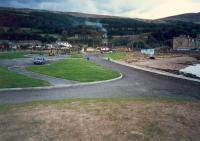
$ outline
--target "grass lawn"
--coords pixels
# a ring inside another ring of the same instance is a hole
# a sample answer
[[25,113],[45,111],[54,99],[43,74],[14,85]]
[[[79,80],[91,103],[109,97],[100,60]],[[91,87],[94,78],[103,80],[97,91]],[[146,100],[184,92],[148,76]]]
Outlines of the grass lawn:
[[48,86],[49,84],[50,83],[41,80],[35,79],[22,75],[11,72],[6,69],[7,68],[0,67],[0,88],[9,88],[26,87],[31,87],[44,86]]
[[72,58],[83,58],[85,56],[81,53],[73,53],[69,56]]
[[120,75],[119,73],[95,64],[94,62],[85,60],[83,59],[68,59],[66,60],[62,60],[49,65],[41,66],[31,66],[27,68],[27,70],[32,71],[38,73],[65,79],[69,80],[73,80],[83,82],[91,82],[95,81],[106,80],[118,77]]
[[72,100],[50,101],[44,101],[11,105],[0,105],[0,140],[5,141],[13,141],[30,140],[35,141],[52,140],[56,140],[60,141],[65,140],[80,141],[78,140],[123,141],[182,141],[184,140],[199,141],[200,135],[200,127],[199,129],[200,121],[200,102],[196,101],[160,99],[154,98],[115,98],[111,99],[100,99]]
[[126,59],[124,58],[128,55],[127,54],[126,52],[111,52],[113,53],[108,53],[107,52],[106,57],[108,57],[114,60],[121,60]]
[[25,55],[30,54],[46,54],[44,52],[40,52],[38,51],[34,52],[28,51],[12,51],[10,52],[1,52],[0,55],[0,59],[12,59],[21,58],[25,58]]

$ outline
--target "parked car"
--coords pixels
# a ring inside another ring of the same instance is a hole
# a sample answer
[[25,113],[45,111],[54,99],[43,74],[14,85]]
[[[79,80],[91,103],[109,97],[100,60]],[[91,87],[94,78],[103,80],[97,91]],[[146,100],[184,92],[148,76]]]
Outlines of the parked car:
[[37,56],[39,57],[34,57],[33,62],[34,64],[41,65],[45,64],[45,58],[41,56]]

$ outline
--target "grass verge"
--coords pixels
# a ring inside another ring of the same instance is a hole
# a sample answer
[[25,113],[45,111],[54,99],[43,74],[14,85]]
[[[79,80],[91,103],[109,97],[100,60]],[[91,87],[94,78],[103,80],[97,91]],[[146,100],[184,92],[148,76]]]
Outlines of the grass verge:
[[46,53],[42,52],[40,52],[36,51],[38,52],[24,51],[12,51],[10,52],[1,52],[0,55],[0,59],[13,59],[22,58],[26,58],[25,55],[30,54],[38,54],[42,55]]
[[72,58],[83,58],[85,56],[81,53],[73,53],[69,56]]
[[32,78],[22,75],[11,72],[5,68],[1,67],[0,68],[0,88],[10,88],[27,87],[36,87],[49,86],[49,83],[44,81]]
[[114,60],[121,60],[126,59],[124,58],[128,55],[127,54],[126,52],[111,52],[113,53],[108,53],[107,52],[106,57],[112,58]]
[[43,66],[33,66],[27,67],[27,70],[42,74],[43,74],[56,77],[59,78],[70,80],[78,81],[83,82],[92,82],[96,81],[107,80],[115,78],[120,76],[120,74],[119,73],[95,64],[94,62],[85,60],[83,59],[68,59],[66,60],[62,60],[49,65]]
[[121,98],[99,99],[88,99],[84,100],[80,99],[74,100],[44,101],[10,105],[5,106],[1,105],[0,108],[0,139],[6,141],[19,140],[30,140],[34,141],[47,140],[93,140],[116,141],[130,141],[134,140],[141,141],[155,141],[159,140],[166,141],[173,140],[175,141],[188,139],[194,141],[198,141],[200,136],[199,134],[200,112],[200,101],[193,101],[172,99],[141,97],[139,98]]

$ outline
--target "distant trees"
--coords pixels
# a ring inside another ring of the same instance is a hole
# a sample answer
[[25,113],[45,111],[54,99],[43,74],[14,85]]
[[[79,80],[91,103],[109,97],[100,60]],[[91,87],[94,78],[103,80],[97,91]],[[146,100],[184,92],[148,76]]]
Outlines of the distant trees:
[[0,27],[0,33],[5,33],[5,31],[4,27]]
[[143,49],[148,47],[146,46],[144,41],[132,41],[134,42],[130,42],[127,46],[133,50],[134,49]]
[[152,31],[151,35],[152,35],[151,39],[154,38],[154,42],[156,42],[160,44],[169,45],[169,40],[173,39],[173,37],[176,37],[180,35],[188,35],[194,38],[196,37],[196,35],[200,33],[200,24],[189,23],[183,22],[178,22],[168,25],[160,25],[162,26],[154,31]]
[[56,41],[58,40],[52,36],[48,35],[45,35],[41,37],[40,41],[47,43],[57,42]]
[[113,38],[111,41],[114,46],[127,46],[127,45],[129,41],[127,38],[120,37],[118,38]]

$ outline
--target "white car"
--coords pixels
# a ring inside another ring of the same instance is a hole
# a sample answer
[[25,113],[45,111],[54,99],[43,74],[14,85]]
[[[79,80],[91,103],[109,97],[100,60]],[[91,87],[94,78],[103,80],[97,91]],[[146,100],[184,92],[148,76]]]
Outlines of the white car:
[[45,58],[41,56],[37,56],[39,57],[34,57],[33,61],[34,59],[33,63],[39,65],[41,65],[45,64]]

